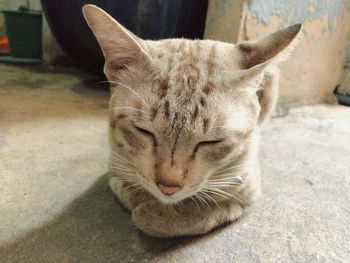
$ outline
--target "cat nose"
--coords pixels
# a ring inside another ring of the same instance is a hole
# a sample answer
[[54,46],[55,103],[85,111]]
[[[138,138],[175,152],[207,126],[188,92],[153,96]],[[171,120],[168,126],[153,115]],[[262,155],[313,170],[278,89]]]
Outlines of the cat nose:
[[182,188],[179,186],[174,185],[172,186],[164,185],[160,183],[157,184],[158,187],[162,192],[163,193],[167,195],[171,195],[180,190]]

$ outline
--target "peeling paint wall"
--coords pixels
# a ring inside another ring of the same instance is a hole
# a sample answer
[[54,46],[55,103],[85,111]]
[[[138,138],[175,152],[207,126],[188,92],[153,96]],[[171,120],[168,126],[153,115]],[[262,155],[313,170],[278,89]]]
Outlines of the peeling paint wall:
[[[295,105],[334,101],[333,90],[341,81],[343,73],[342,69],[345,62],[350,62],[350,0],[263,0],[231,1],[229,6],[226,1],[212,0],[209,6],[206,34],[207,38],[215,39],[232,42],[247,40],[253,40],[287,26],[297,23],[304,23],[303,37],[288,62],[283,64],[281,73],[280,90],[280,103],[287,105]],[[236,35],[229,38],[226,31],[230,28],[229,19],[234,19],[238,25],[238,31],[231,31]],[[226,14],[236,13],[235,18],[225,18]],[[220,8],[224,10],[219,13]]]
[[208,10],[206,23],[207,25],[205,31],[205,37],[212,39],[219,39],[222,41],[236,43],[238,38],[242,12],[243,5],[245,1],[243,0],[209,0]]
[[280,1],[266,0],[262,1],[256,0],[248,0],[245,4],[250,13],[254,15],[258,20],[258,21],[270,26],[270,16],[274,14],[279,16],[283,19],[279,25],[279,29],[291,24],[302,23],[308,20],[323,19],[327,14],[328,20],[328,25],[331,32],[333,31],[334,23],[335,19],[339,19],[343,11],[344,7],[350,8],[350,0],[306,0]]

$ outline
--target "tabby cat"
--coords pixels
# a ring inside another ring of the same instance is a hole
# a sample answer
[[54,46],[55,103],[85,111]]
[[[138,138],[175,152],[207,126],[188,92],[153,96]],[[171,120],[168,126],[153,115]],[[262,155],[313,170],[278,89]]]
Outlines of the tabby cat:
[[105,12],[94,5],[85,5],[83,9],[85,18],[96,37],[105,57],[104,72],[111,86],[109,138],[111,153],[109,167],[113,175],[110,179],[110,187],[122,203],[132,214],[132,219],[138,228],[151,236],[162,237],[203,234],[223,224],[234,221],[243,215],[260,194],[260,177],[257,157],[260,131],[262,125],[275,107],[278,93],[278,66],[281,61],[285,60],[296,44],[302,26],[297,24],[252,42],[243,42],[236,45],[210,40],[169,39],[154,41],[140,39],[121,25]]

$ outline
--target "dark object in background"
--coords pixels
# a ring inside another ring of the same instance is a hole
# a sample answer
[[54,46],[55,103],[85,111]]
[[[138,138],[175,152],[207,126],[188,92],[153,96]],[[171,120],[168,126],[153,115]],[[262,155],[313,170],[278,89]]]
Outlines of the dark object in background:
[[4,15],[5,20],[6,32],[8,39],[10,50],[10,56],[0,56],[0,61],[4,62],[21,63],[42,63],[42,13],[38,11],[29,10],[28,8],[22,6],[17,10],[3,10],[1,11]]
[[127,0],[93,0],[89,1],[83,0],[61,0],[57,1],[47,0],[41,0],[42,7],[52,32],[58,42],[62,48],[79,66],[88,71],[99,75],[103,75],[103,66],[104,60],[102,52],[92,32],[86,23],[83,17],[82,10],[83,5],[88,4],[94,4],[101,8],[113,17],[124,26],[143,39],[186,38],[195,39],[199,39],[203,37],[208,0]]
[[339,104],[347,106],[350,106],[350,96],[348,95],[342,94],[338,92],[338,85],[334,91],[334,95],[337,97],[338,101]]

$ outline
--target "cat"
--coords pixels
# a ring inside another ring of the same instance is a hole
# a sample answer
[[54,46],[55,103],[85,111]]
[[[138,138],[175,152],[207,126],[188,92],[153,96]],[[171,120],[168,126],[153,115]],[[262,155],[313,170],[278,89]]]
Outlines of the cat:
[[110,157],[109,168],[113,175],[110,179],[110,187],[120,201],[132,214],[132,220],[139,229],[150,236],[166,238],[179,236],[204,234],[222,225],[233,221],[241,217],[257,199],[260,193],[260,175],[257,157],[260,131],[262,125],[269,117],[276,104],[278,93],[278,65],[287,58],[298,41],[302,25],[297,24],[264,37],[256,41],[232,44],[209,40],[168,39],[156,41],[140,39],[121,25],[105,12],[94,5],[84,5],[83,12],[86,20],[96,37],[105,57],[104,72],[111,85],[109,128]]

